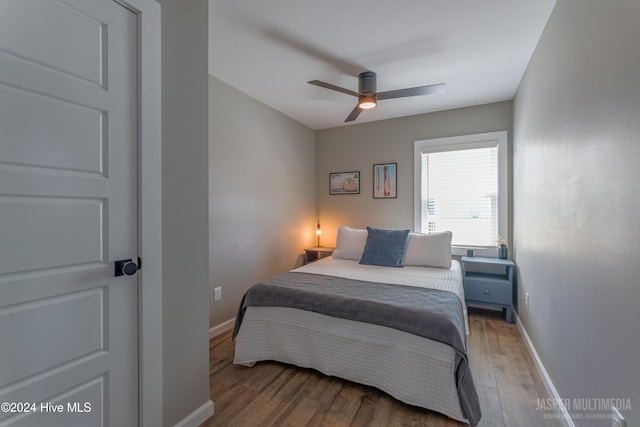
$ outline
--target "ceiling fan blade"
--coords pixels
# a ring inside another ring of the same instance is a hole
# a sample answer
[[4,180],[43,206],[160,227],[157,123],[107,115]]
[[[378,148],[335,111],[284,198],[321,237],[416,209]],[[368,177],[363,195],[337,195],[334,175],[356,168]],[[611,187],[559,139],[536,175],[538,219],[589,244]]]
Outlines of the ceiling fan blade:
[[354,121],[359,115],[362,111],[362,110],[357,104],[356,106],[345,120],[345,122],[347,122]]
[[308,81],[307,83],[321,87],[336,91],[357,97],[358,97],[359,94],[357,92],[337,86],[332,84],[317,80],[311,80],[313,81]]
[[398,98],[425,95],[443,93],[445,90],[445,84],[443,83],[431,85],[402,89],[401,89],[377,93],[377,99],[381,100]]

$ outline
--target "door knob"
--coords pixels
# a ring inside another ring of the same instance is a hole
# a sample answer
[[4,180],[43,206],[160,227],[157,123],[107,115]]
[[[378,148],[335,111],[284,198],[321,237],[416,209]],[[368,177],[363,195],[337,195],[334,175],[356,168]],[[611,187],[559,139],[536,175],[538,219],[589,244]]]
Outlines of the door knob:
[[139,267],[136,263],[131,260],[133,259],[127,259],[123,260],[115,261],[115,277],[126,275],[127,276],[132,276],[138,271]]

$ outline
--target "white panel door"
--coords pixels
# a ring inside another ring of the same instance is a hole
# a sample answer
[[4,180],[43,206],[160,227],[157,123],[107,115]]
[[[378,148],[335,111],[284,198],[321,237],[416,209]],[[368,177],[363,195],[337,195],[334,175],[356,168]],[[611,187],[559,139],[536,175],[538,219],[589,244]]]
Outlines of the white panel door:
[[0,0],[0,402],[10,402],[0,408],[0,426],[134,426],[138,424],[138,276],[114,276],[114,260],[137,259],[138,253],[138,158],[137,15],[111,0]]

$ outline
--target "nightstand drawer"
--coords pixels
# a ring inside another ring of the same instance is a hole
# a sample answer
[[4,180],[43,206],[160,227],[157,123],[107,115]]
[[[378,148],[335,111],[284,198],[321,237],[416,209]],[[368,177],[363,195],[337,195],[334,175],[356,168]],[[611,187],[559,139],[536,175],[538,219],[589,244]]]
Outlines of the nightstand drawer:
[[465,299],[472,301],[511,305],[512,301],[512,292],[510,282],[505,281],[504,283],[497,282],[493,280],[488,280],[482,277],[473,277],[467,276],[464,280]]

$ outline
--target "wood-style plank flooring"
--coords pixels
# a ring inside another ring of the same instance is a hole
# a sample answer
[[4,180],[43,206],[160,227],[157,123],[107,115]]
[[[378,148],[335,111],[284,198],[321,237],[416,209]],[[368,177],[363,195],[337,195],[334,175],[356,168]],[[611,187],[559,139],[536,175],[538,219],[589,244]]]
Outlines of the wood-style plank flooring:
[[[374,388],[327,376],[315,371],[274,362],[262,362],[251,368],[233,365],[234,346],[229,332],[212,339],[210,343],[210,394],[215,406],[215,414],[202,427],[238,426],[242,427],[289,426],[381,426],[413,426],[456,427],[465,425],[438,413],[404,404]],[[516,325],[506,323],[499,312],[469,309],[470,332],[468,339],[470,364],[481,404],[483,415],[479,426],[494,427],[539,426],[558,427],[563,426],[556,414],[537,409],[539,399],[547,399],[548,395]]]

